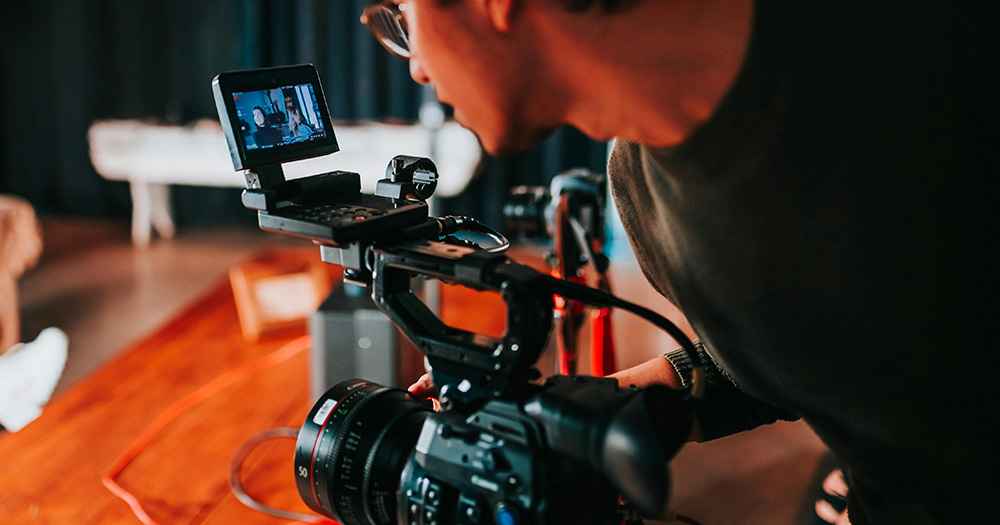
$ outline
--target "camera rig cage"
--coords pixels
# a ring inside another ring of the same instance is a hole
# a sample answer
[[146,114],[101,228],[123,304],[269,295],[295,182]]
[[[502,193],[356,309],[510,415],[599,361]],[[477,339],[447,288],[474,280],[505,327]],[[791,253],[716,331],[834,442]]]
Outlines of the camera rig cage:
[[[358,380],[337,385],[312,409],[300,433],[295,462],[298,490],[310,508],[346,523],[481,523],[489,513],[497,523],[579,523],[580,515],[561,518],[558,513],[573,507],[546,496],[555,468],[534,476],[534,465],[558,456],[600,477],[601,504],[617,505],[619,496],[645,517],[665,517],[670,484],[668,462],[687,439],[692,424],[690,406],[699,399],[700,373],[696,371],[693,390],[619,388],[615,379],[556,376],[539,385],[540,375],[535,367],[552,329],[553,294],[600,308],[624,308],[669,332],[699,364],[698,354],[684,333],[663,316],[593,288],[548,275],[508,259],[504,237],[469,217],[430,218],[425,200],[432,195],[439,175],[431,159],[399,155],[390,160],[374,195],[362,194],[358,173],[338,171],[285,181],[281,163],[339,151],[317,73],[309,64],[222,73],[211,84],[236,171],[246,171],[242,204],[257,211],[261,229],[307,239],[319,245],[322,261],[343,266],[345,279],[368,287],[378,308],[425,354],[444,409],[424,424],[405,468],[401,464],[385,467],[404,480],[372,481],[370,460],[364,469],[345,467],[339,453],[357,448],[366,435],[336,417],[356,409],[351,401],[388,390],[413,398],[411,394]],[[507,327],[502,337],[494,338],[448,326],[417,297],[411,287],[414,275],[499,293],[507,305]],[[314,136],[265,146],[256,143],[246,118],[247,98],[271,99],[280,92],[288,105],[312,105]],[[487,248],[454,235],[469,230],[493,239],[496,245]],[[449,458],[463,445],[473,457]],[[381,443],[387,432],[368,437]],[[503,451],[504,442],[523,445]],[[451,491],[451,504],[440,498]],[[407,454],[396,451],[397,463]]]

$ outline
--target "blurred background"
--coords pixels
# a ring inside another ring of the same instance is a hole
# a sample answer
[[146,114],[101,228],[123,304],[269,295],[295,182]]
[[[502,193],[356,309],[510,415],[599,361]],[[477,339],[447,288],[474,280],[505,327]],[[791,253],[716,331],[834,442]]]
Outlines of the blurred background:
[[[58,327],[69,336],[69,356],[55,392],[64,392],[131,344],[163,325],[238,265],[263,249],[304,243],[258,230],[255,213],[241,206],[239,183],[217,185],[191,180],[163,185],[175,233],[142,240],[132,222],[137,203],[150,197],[123,178],[98,173],[87,136],[97,122],[130,122],[197,135],[206,122],[218,122],[209,83],[221,71],[310,62],[318,68],[335,127],[375,122],[419,126],[421,109],[434,99],[432,91],[410,80],[407,62],[387,54],[358,20],[367,0],[175,0],[171,2],[138,2],[130,0],[36,0],[5,5],[0,25],[0,192],[11,208],[28,206],[19,216],[21,236],[0,232],[0,255],[5,244],[22,244],[23,262],[0,269],[0,318],[16,304],[21,341],[32,341],[45,327]],[[677,460],[679,500],[708,523],[808,523],[824,448],[803,423],[789,423],[686,449]],[[518,185],[547,185],[553,176],[574,167],[605,173],[608,147],[566,127],[531,151],[505,160],[481,154],[460,193],[434,199],[434,214],[470,214],[491,225],[501,226],[504,198]],[[670,309],[633,268],[628,279],[615,282],[617,294],[654,308]],[[660,340],[620,344],[619,365],[633,364],[664,351],[669,342]],[[612,264],[632,265],[626,241],[611,235]],[[190,161],[183,150],[167,146],[157,152],[164,166]],[[36,254],[29,238],[34,233],[42,249]],[[361,173],[370,184],[382,173]],[[4,278],[14,289],[4,293]]]
[[[335,127],[377,122],[419,126],[420,109],[435,100],[432,90],[410,80],[407,62],[385,52],[358,18],[367,2],[360,0],[181,0],[173,2],[136,2],[124,0],[44,0],[6,6],[0,29],[0,194],[28,201],[37,217],[44,237],[41,261],[19,280],[22,340],[31,340],[43,327],[57,325],[70,332],[71,354],[61,389],[137,335],[145,332],[194,295],[198,289],[263,244],[289,242],[257,231],[255,212],[240,205],[240,176],[220,187],[176,171],[176,182],[164,186],[176,237],[135,250],[129,240],[129,226],[137,196],[122,175],[97,172],[87,133],[96,122],[130,122],[184,131],[218,119],[210,87],[213,77],[222,71],[309,62],[318,67]],[[545,185],[556,173],[575,166],[604,173],[608,146],[568,128],[560,130],[538,147],[514,158],[496,159],[484,154],[461,193],[435,199],[435,214],[469,214],[500,227],[503,198],[514,185]],[[162,164],[195,162],[166,142],[156,152]],[[99,275],[80,280],[80,270],[95,267]],[[361,173],[367,185],[383,174]]]
[[[87,131],[93,122],[106,119],[143,119],[184,126],[201,119],[217,119],[209,82],[221,71],[310,62],[319,69],[333,119],[342,122],[373,120],[416,123],[422,102],[433,99],[433,93],[410,80],[407,62],[384,51],[358,19],[364,0],[183,0],[164,2],[42,0],[5,8],[0,35],[0,113],[5,124],[0,128],[0,191],[26,197],[40,213],[109,218],[128,217],[131,205],[127,184],[106,181],[96,173],[88,154]],[[442,212],[470,212],[492,224],[499,224],[501,200],[482,197],[504,193],[514,184],[543,184],[561,169],[584,166],[603,173],[606,161],[607,144],[591,142],[573,129],[563,129],[531,152],[506,160],[486,158],[480,174],[463,195],[440,204]],[[254,214],[241,207],[238,188],[171,187],[177,226],[254,224]]]

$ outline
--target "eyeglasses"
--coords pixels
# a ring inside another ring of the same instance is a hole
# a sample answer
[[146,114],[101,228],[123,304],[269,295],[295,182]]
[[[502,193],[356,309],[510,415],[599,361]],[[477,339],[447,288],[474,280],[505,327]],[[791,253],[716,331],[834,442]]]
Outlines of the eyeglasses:
[[411,54],[409,46],[407,24],[403,15],[406,5],[390,0],[383,0],[365,8],[360,19],[363,24],[367,25],[381,45],[390,52],[402,58],[410,58]]

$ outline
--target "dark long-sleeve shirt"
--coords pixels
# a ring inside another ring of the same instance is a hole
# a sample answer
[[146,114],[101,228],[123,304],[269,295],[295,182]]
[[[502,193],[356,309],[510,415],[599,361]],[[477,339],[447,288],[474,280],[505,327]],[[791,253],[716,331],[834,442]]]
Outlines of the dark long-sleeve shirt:
[[851,470],[849,510],[853,523],[983,523],[995,515],[992,501],[1000,492],[997,440],[992,434],[997,353],[988,333],[995,307],[992,246],[997,222],[991,181],[1000,172],[994,159],[1000,121],[996,23],[973,5],[940,2],[802,3],[758,1],[752,37],[744,67],[715,114],[680,146],[654,149],[620,140],[608,165],[614,197],[643,271],[656,288],[679,305],[719,366],[738,388],[725,395],[748,396],[742,408],[711,424],[718,435],[791,413],[804,419]]

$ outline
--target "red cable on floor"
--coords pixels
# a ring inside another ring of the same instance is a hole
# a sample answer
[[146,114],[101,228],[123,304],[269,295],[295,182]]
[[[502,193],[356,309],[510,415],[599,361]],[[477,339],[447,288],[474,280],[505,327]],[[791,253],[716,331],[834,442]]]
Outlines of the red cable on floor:
[[[204,401],[239,380],[279,364],[310,347],[311,343],[309,336],[303,336],[285,344],[275,351],[260,359],[230,370],[175,402],[157,417],[135,440],[113,464],[109,470],[102,478],[103,485],[116,496],[126,502],[140,521],[146,525],[156,525],[155,521],[147,514],[136,497],[118,484],[115,480],[154,438],[161,431],[174,419],[192,407]],[[317,516],[317,521],[329,521]]]

